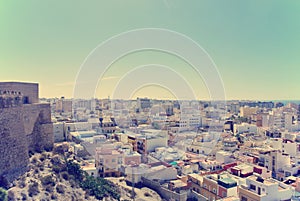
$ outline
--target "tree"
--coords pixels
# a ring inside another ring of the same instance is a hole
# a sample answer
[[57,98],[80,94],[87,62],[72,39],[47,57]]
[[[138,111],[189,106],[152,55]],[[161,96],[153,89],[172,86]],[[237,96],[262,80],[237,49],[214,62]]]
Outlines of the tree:
[[8,188],[9,184],[9,183],[5,177],[1,176],[0,177],[0,187],[7,188]]
[[5,189],[1,188],[0,189],[0,201],[7,201],[7,191]]
[[36,195],[40,192],[39,189],[38,183],[35,181],[33,183],[29,185],[28,192],[29,196],[31,197]]
[[[120,200],[120,194],[119,190],[113,183],[108,181],[108,180],[101,178],[96,178],[92,176],[89,176],[85,171],[81,170],[81,169],[80,165],[72,160],[66,160],[66,165],[68,174],[73,177],[76,183],[79,183],[80,187],[87,192],[88,192],[89,195],[94,196],[98,199],[101,200],[105,197],[111,196],[112,197],[117,200]],[[69,177],[69,180],[71,180],[71,177]]]
[[80,183],[81,188],[82,188],[87,191],[88,191],[91,196],[95,196],[96,198],[101,200],[105,197],[111,196],[112,197],[115,199],[119,200],[120,198],[120,194],[118,190],[114,185],[114,184],[102,178],[97,178],[97,179],[92,176],[86,176],[84,180]]
[[81,169],[79,164],[71,160],[67,161],[67,170],[69,174],[74,176],[76,180],[82,181],[84,176],[83,171]]

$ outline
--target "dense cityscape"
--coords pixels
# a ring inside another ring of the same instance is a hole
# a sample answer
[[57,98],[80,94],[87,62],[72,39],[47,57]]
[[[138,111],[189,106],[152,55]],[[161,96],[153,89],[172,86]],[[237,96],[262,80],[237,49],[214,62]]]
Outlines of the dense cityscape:
[[255,201],[300,201],[300,195],[300,39],[300,0],[259,0],[243,1],[193,0],[189,1],[171,0],[102,0],[76,1],[30,0],[22,1],[10,0],[0,2],[0,201]]
[[[252,101],[230,101],[162,100],[139,98],[131,100],[94,99],[38,98],[38,83],[0,82],[1,132],[2,136],[0,154],[1,161],[0,165],[1,185],[9,189],[11,200],[26,199],[28,193],[23,190],[26,185],[26,178],[21,183],[19,177],[36,167],[28,165],[36,160],[36,154],[41,154],[41,163],[45,160],[44,156],[49,157],[54,165],[59,162],[53,160],[61,154],[78,169],[79,173],[70,172],[68,164],[66,170],[70,175],[74,174],[74,182],[84,172],[85,177],[78,186],[92,197],[122,200],[221,200],[225,201],[268,200],[297,200],[300,195],[300,181],[299,177],[300,159],[300,106],[294,102]],[[28,197],[40,199],[54,192],[46,188],[56,181],[50,177],[45,183],[45,177],[32,179],[29,183]],[[95,190],[87,190],[86,181],[92,178],[101,178],[117,189],[115,193],[97,194]],[[45,187],[45,195],[32,192],[32,181],[39,188]],[[64,171],[53,165],[53,172],[59,175]],[[57,187],[57,192],[63,194],[65,186]],[[34,176],[27,173],[27,179]]]

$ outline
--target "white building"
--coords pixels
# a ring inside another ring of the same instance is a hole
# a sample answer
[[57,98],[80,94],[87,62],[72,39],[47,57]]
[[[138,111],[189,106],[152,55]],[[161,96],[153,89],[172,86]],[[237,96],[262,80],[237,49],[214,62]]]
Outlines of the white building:
[[264,166],[264,167],[268,168],[269,171],[277,172],[281,171],[286,167],[290,165],[291,163],[290,155],[285,153],[283,153],[279,150],[274,150],[272,151],[262,152],[260,155],[260,159]]
[[254,200],[259,201],[275,201],[290,200],[293,194],[292,188],[287,185],[279,182],[273,179],[263,179],[263,178],[252,175],[253,176],[249,176],[246,180],[246,185],[243,185],[239,186],[238,193],[239,191],[239,197],[241,201],[250,201]]
[[64,124],[63,122],[56,122],[58,123],[53,123],[53,130],[54,138],[54,142],[61,142],[65,140]]
[[240,110],[240,115],[241,117],[245,117],[247,118],[254,114],[256,114],[257,110],[258,112],[258,107],[252,107],[244,106],[246,107],[241,107]]
[[65,129],[66,133],[70,132],[79,131],[85,131],[92,130],[92,124],[87,122],[75,122],[71,123],[65,123]]
[[197,136],[193,139],[192,144],[187,147],[187,151],[199,154],[208,155],[213,152],[216,148],[217,141],[219,140],[220,134],[221,133],[215,132],[211,132],[209,133],[202,133],[202,134]]
[[258,128],[256,125],[245,123],[241,123],[243,124],[234,124],[234,134],[250,133],[252,133],[257,134]]
[[132,182],[136,184],[141,182],[142,181],[142,177],[144,177],[151,180],[161,180],[163,181],[177,179],[177,170],[173,167],[168,167],[164,165],[150,166],[151,165],[141,164],[137,166],[127,166],[125,169],[126,181],[130,183],[132,183]]
[[280,138],[274,138],[270,139],[270,145],[273,149],[282,151],[282,153],[284,153],[288,154],[292,157],[296,157],[299,152],[299,147],[297,143],[290,140],[288,140]]
[[117,150],[113,148],[107,147],[103,147],[99,148],[96,148],[95,161],[98,172],[100,177],[115,176],[119,176],[121,175],[120,170],[120,166],[122,165],[123,159],[123,154]]

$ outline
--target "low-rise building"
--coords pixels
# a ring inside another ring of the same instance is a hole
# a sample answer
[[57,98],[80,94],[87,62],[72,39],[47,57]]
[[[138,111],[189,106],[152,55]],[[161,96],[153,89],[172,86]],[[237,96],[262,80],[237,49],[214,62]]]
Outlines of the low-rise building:
[[168,137],[167,132],[156,130],[149,130],[151,129],[147,130],[141,131],[141,134],[129,133],[128,136],[128,143],[132,144],[133,148],[133,150],[137,151],[141,154],[147,154],[150,152],[156,151],[155,150],[156,148],[161,147],[167,147],[168,145]]
[[98,176],[97,171],[97,169],[95,163],[84,163],[81,167],[81,169],[87,173],[88,175],[96,177]]
[[55,122],[57,123],[53,123],[53,130],[54,138],[54,142],[61,142],[65,140],[64,125],[64,123],[62,122]]
[[95,161],[97,170],[100,177],[117,176],[121,176],[120,167],[122,165],[123,159],[123,154],[117,150],[116,150],[113,148],[107,147],[109,148],[103,147],[99,148],[96,148]]
[[241,124],[234,124],[234,134],[250,133],[252,133],[257,134],[258,128],[257,126],[253,124],[243,123]]
[[249,176],[246,180],[246,184],[244,185],[239,186],[238,193],[239,191],[239,197],[241,201],[250,201],[254,200],[259,201],[273,201],[290,200],[293,194],[292,189],[287,185],[283,183],[281,183],[273,179],[264,179],[255,175],[251,175],[253,176]]
[[216,175],[218,174],[207,175],[203,177],[203,180],[200,194],[207,198],[211,201],[216,200],[221,198],[225,198],[231,196],[237,196],[237,182],[234,178],[229,175],[225,173],[226,174],[222,174]]

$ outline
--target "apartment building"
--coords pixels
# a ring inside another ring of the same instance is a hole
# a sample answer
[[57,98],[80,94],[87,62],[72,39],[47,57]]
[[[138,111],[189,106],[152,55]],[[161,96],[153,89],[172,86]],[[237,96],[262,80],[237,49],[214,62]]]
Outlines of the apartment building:
[[208,200],[213,201],[218,199],[227,197],[232,196],[237,196],[237,181],[232,177],[225,173],[226,174],[222,174],[216,175],[218,174],[207,175],[203,177],[203,180],[200,192],[200,194],[207,198]]
[[257,126],[253,124],[243,123],[241,124],[234,124],[234,134],[250,133],[252,133],[257,134],[258,130]]
[[240,115],[241,117],[245,117],[247,118],[254,114],[256,114],[258,110],[258,107],[252,107],[244,106],[246,107],[241,107],[240,110]]
[[113,149],[115,148],[107,147],[103,147],[99,148],[96,148],[95,161],[97,170],[100,177],[119,176],[121,175],[120,168],[123,162],[123,155],[120,151]]

